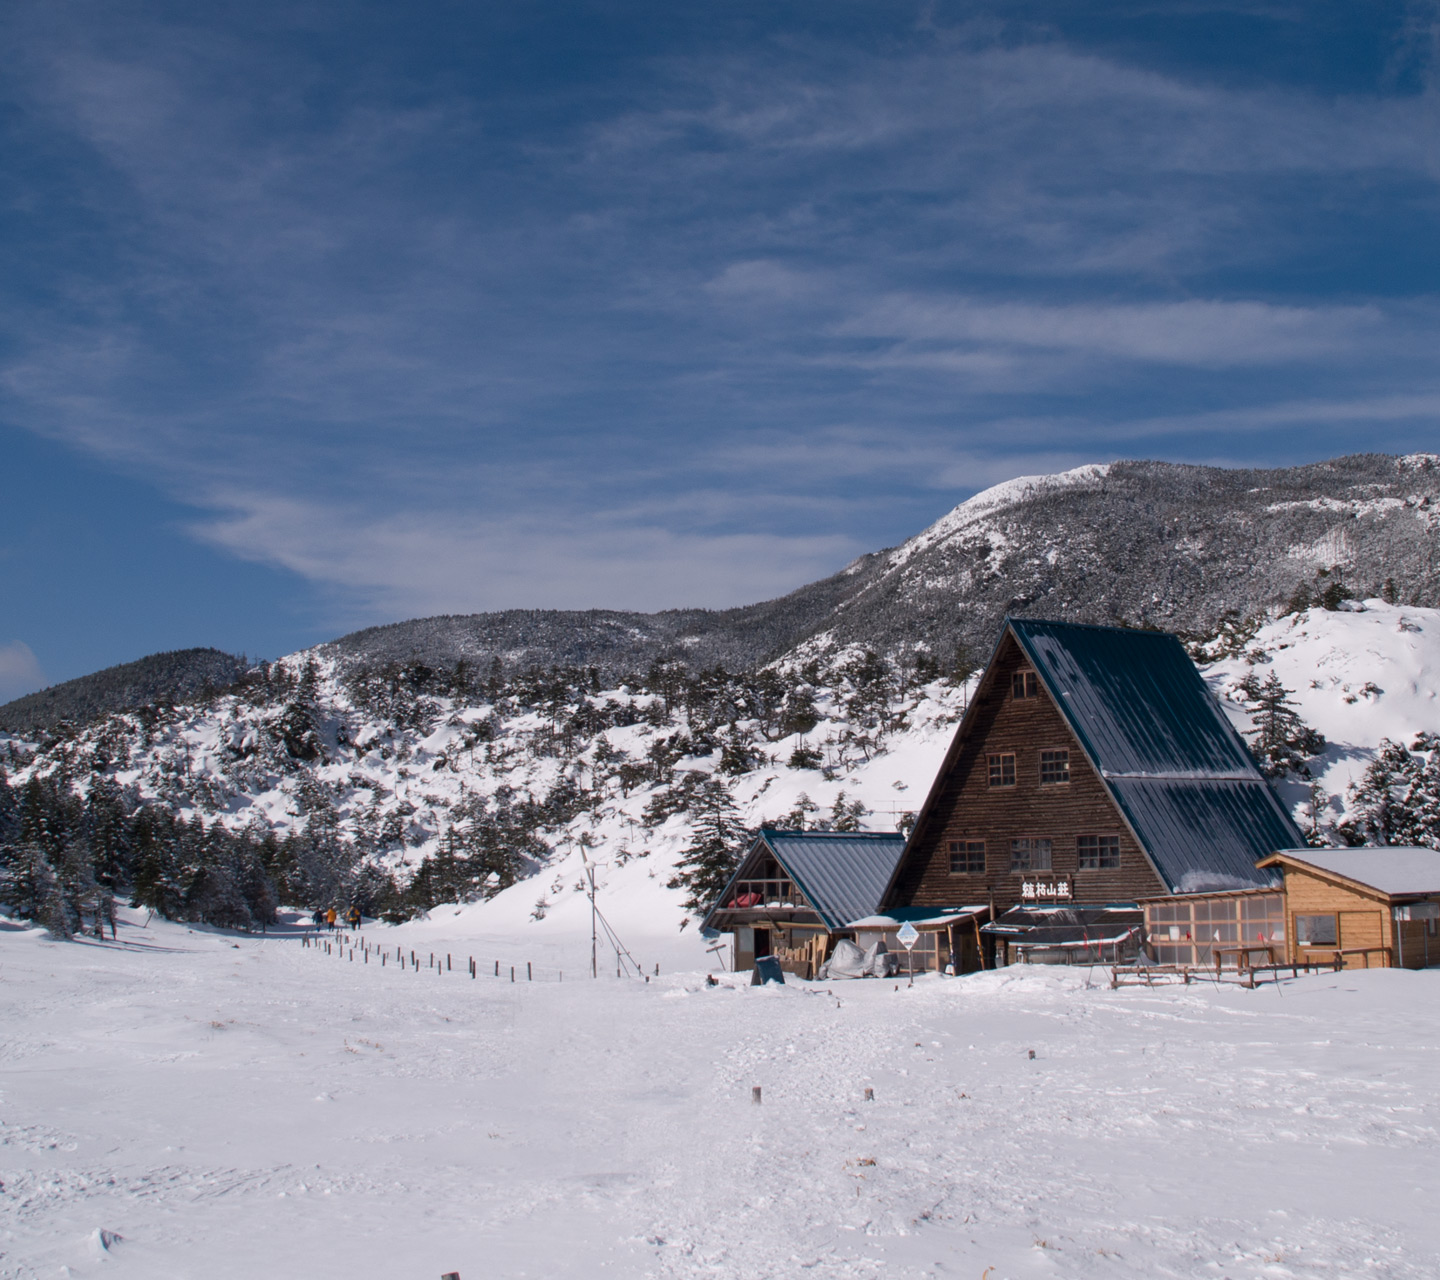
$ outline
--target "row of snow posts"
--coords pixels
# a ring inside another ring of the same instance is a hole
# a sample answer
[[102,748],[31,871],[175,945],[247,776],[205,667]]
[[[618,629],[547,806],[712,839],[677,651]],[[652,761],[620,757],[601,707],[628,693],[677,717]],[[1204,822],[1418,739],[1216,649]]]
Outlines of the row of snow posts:
[[[331,955],[351,963],[355,961],[357,943],[362,964],[370,964],[372,956],[378,957],[378,963],[384,968],[388,963],[388,950],[372,946],[363,934],[357,933],[352,936],[342,933],[335,939],[320,937],[309,934],[302,934],[302,946],[327,956]],[[427,968],[441,974],[453,971],[452,955],[446,952],[442,958],[435,953],[429,953]],[[466,970],[472,979],[478,978],[478,967],[474,957],[467,957]],[[420,972],[417,953],[413,949],[408,952],[408,966],[416,973]],[[407,956],[403,948],[396,947],[396,961],[403,971],[407,966]],[[527,981],[536,981],[533,964],[527,961],[524,965]],[[495,960],[492,975],[499,979],[502,975],[501,961]],[[509,976],[512,983],[517,980],[517,966],[510,965]],[[556,970],[554,980],[563,981],[563,971]]]

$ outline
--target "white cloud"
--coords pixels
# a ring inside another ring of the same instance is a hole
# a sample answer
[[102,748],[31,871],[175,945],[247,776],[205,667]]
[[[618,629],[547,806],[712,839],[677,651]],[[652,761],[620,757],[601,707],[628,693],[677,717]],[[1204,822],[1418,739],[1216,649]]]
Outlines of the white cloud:
[[1380,327],[1381,314],[1374,306],[1299,308],[1252,301],[1195,301],[1051,306],[988,302],[971,298],[941,299],[896,295],[877,303],[862,314],[836,326],[839,333],[928,343],[967,342],[981,347],[1032,348],[1127,360],[1207,367],[1223,367],[1324,359]]
[[8,701],[45,687],[47,682],[44,673],[36,656],[24,642],[16,640],[7,645],[0,645],[0,702]]
[[600,608],[649,610],[678,607],[726,607],[774,597],[833,572],[868,548],[841,536],[785,536],[761,533],[681,534],[659,527],[635,527],[610,516],[587,524],[536,519],[524,522],[440,513],[376,515],[352,509],[261,494],[231,494],[215,501],[230,514],[193,527],[194,534],[243,558],[281,566],[340,592],[342,600],[364,616],[395,618],[507,608]]

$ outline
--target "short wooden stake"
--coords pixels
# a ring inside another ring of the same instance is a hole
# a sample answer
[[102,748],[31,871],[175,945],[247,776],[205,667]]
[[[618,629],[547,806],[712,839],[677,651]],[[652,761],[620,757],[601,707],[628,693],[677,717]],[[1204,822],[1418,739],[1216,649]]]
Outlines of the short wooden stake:
[[442,1274],[441,1280],[460,1280],[460,1274],[457,1272],[451,1272]]
[[874,1092],[873,1087],[865,1087],[863,1095],[864,1101],[870,1102],[874,1102]]
[[533,981],[533,975],[531,962],[527,962],[527,981]]
[[757,1105],[761,1105],[762,1101],[762,1087],[758,1085],[752,1087],[752,1104]]
[[500,965],[497,959],[495,962],[495,971],[494,976],[498,978],[500,975]]
[[511,965],[510,974],[510,979],[513,984],[515,980],[515,967]]

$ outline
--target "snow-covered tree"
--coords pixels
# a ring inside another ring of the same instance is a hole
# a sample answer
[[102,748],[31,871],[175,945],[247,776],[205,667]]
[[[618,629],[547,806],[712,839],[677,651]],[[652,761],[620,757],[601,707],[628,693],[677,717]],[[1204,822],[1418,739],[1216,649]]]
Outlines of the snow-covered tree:
[[1310,778],[1308,760],[1325,749],[1324,735],[1306,725],[1290,701],[1290,692],[1272,671],[1262,683],[1252,671],[1240,682],[1239,688],[1254,726],[1246,735],[1251,738],[1251,751],[1264,774],[1272,779],[1290,772],[1301,778]]
[[740,817],[729,788],[719,776],[712,775],[696,787],[691,806],[693,818],[693,837],[676,863],[676,873],[667,883],[669,888],[685,889],[684,907],[693,911],[703,911],[717,897],[732,874],[742,854],[749,834]]

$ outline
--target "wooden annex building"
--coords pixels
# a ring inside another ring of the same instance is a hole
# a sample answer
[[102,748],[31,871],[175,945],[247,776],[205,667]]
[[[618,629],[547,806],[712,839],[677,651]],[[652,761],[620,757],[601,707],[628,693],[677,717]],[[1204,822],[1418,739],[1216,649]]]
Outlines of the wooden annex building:
[[1283,874],[1288,953],[1278,958],[1288,962],[1328,963],[1337,956],[1344,967],[1425,967],[1440,960],[1440,850],[1409,847],[1372,847],[1340,849],[1299,848],[1280,850],[1260,864]]

